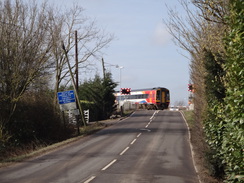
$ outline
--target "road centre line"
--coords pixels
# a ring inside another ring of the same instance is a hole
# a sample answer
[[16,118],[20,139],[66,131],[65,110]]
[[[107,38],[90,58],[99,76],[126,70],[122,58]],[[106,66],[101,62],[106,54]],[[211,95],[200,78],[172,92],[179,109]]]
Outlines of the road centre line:
[[137,136],[137,138],[141,136],[142,133],[139,133]]
[[108,168],[118,160],[116,159],[115,159],[112,161],[102,169],[102,171],[106,170]]
[[130,143],[131,145],[134,144],[134,142],[138,139],[135,139]]
[[126,147],[120,154],[121,155],[123,155],[129,148],[130,147]]
[[[103,171],[107,169],[117,161],[117,159],[115,159],[112,161],[103,168],[101,170]],[[146,128],[149,126],[153,119],[155,114],[159,112],[160,111],[155,111],[154,113],[150,118],[150,120],[146,126]],[[83,182],[84,183],[89,183],[97,177],[95,176],[91,176],[90,178]],[[136,142],[137,138],[139,138],[142,134],[143,133],[139,133],[136,137],[130,144],[132,145]],[[123,155],[129,148],[129,146],[125,148],[120,154],[121,155]]]
[[[116,159],[115,159],[112,161],[107,165],[103,168],[101,170],[103,171],[110,167],[112,165],[118,160]],[[157,111],[156,110],[152,116],[151,115],[150,121],[146,126],[146,128],[149,126],[152,121],[152,118],[153,120],[155,114],[159,112]],[[120,154],[121,155],[123,155],[129,148],[129,146],[125,148]],[[83,183],[88,183],[96,177],[94,176],[93,176],[85,182]],[[129,144],[133,145],[137,139],[136,138]],[[137,138],[141,136],[142,134],[143,133],[139,133],[137,136]]]
[[92,181],[92,180],[96,178],[96,176],[91,176],[89,179],[84,182],[84,183],[88,183]]

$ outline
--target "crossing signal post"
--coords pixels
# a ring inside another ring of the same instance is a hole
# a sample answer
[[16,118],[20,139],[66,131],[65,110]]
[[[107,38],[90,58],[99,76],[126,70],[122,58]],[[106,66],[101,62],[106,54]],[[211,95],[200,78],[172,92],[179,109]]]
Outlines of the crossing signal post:
[[131,91],[131,88],[121,88],[121,94],[128,95],[130,95]]
[[195,89],[194,84],[188,84],[189,97],[188,98],[189,109],[192,110],[194,109],[194,95]]
[[188,84],[188,91],[193,92],[191,93],[195,93],[195,88],[194,84]]
[[193,84],[188,84],[188,91],[192,92],[193,90]]

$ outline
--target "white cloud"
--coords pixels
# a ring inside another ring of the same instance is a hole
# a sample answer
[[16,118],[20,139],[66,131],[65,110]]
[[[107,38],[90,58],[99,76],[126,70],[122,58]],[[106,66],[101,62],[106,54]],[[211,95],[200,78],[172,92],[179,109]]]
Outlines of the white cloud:
[[158,23],[154,31],[153,38],[153,43],[159,45],[166,45],[169,41],[170,43],[170,41],[172,37],[168,31],[167,32],[166,26],[162,23]]

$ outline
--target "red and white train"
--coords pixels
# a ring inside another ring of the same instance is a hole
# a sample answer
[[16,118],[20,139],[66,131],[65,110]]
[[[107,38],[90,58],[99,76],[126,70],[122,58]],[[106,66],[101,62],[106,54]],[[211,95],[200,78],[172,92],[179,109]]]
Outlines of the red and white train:
[[133,104],[135,104],[147,106],[148,109],[159,109],[163,110],[164,109],[168,109],[168,107],[170,103],[170,94],[168,89],[166,88],[159,87],[155,88],[141,89],[134,90],[130,90],[130,94],[122,94],[122,92],[115,92],[116,100],[119,105],[120,106],[124,104],[124,102],[128,101],[132,103]]

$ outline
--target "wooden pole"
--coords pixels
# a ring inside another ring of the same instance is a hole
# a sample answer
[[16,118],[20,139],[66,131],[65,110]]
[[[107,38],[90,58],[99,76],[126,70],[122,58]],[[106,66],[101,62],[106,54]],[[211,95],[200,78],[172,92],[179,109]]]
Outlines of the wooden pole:
[[76,88],[78,93],[79,82],[78,78],[79,80],[78,71],[78,46],[77,35],[77,31],[75,31],[75,54],[76,68],[75,72],[76,76]]
[[102,57],[102,61],[103,73],[103,79],[105,79],[105,73],[106,75],[105,71],[106,72],[104,64],[104,59]]
[[67,52],[64,44],[62,40],[62,47],[66,57],[67,63],[68,65],[71,78],[73,87],[74,89],[75,94],[78,105],[78,106],[82,120],[82,121],[84,125],[85,127],[86,125],[86,123],[84,119],[84,116],[82,108],[80,104],[78,94],[75,86],[75,82],[72,72],[71,67],[69,61],[68,54]]

